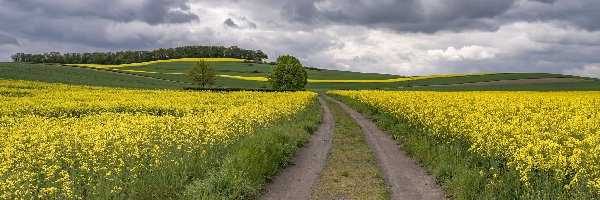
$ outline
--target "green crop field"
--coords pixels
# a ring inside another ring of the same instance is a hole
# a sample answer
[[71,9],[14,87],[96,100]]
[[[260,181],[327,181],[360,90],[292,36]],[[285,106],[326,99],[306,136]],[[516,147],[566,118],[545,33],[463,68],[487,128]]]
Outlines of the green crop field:
[[[56,64],[1,63],[0,62],[1,78],[8,79],[27,80],[98,86],[150,89],[179,89],[190,86],[188,77],[185,73],[191,68],[192,62],[176,62],[172,63],[158,63],[144,66],[126,67],[120,67],[114,72],[56,65]],[[577,77],[566,75],[542,73],[500,73],[474,76],[443,77],[399,82],[351,83],[333,83],[309,82],[306,89],[324,91],[332,89],[372,89],[395,90],[422,90],[445,91],[496,90],[535,90],[539,91],[570,90],[600,90],[600,81],[597,79]],[[265,64],[234,62],[211,62],[220,75],[225,75],[251,77],[267,77],[273,66]],[[377,80],[398,78],[403,77],[398,75],[353,72],[308,68],[309,79],[320,80]],[[541,78],[578,78],[588,80],[584,82],[544,83],[500,84],[494,85],[479,85],[443,86],[446,85],[504,80],[533,79]],[[231,78],[217,77],[217,84],[213,87],[226,88],[265,88],[269,86],[267,82],[243,80]]]
[[[252,63],[230,62],[211,62],[215,67],[219,74],[241,76],[267,77],[272,69],[272,65]],[[366,73],[352,72],[332,70],[320,69],[314,70],[307,70],[310,79],[334,79],[357,80],[363,79],[364,80],[369,80],[384,79],[397,78],[402,77],[397,75]],[[165,73],[186,73],[191,68],[192,62],[174,62],[172,63],[157,63],[144,66],[124,67],[118,68],[122,70],[132,70]],[[186,76],[182,74],[182,79],[187,80]]]
[[25,80],[58,83],[62,83],[80,85],[101,86],[129,88],[146,89],[179,89],[186,86],[186,84],[170,82],[166,81],[115,73],[111,73],[100,71],[70,67],[66,67],[58,65],[32,64],[22,63],[0,63],[0,78],[6,79]]
[[436,86],[414,87],[401,88],[397,90],[418,91],[600,91],[600,81],[596,80],[595,81],[585,82],[576,82],[554,83],[532,83],[522,84],[478,85],[452,86]]

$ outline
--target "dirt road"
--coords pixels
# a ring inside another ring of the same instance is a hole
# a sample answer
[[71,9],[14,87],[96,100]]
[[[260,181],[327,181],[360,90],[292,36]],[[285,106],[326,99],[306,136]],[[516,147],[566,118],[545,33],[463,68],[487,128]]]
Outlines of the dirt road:
[[386,183],[390,189],[390,196],[394,199],[446,199],[444,192],[435,182],[432,176],[430,175],[411,158],[400,150],[395,140],[389,135],[384,133],[370,120],[345,104],[341,102],[333,100],[338,104],[355,119],[362,128],[366,136],[367,142],[375,154],[378,164],[384,176]]
[[319,97],[319,101],[324,111],[323,120],[319,128],[311,137],[309,144],[298,151],[292,165],[280,171],[273,181],[267,188],[267,193],[257,199],[309,199],[312,191],[312,187],[317,179],[319,172],[324,168],[328,153],[332,145],[333,119],[327,104]]
[[[377,158],[377,165],[381,170],[392,199],[411,199],[428,200],[447,199],[441,188],[436,184],[432,176],[430,175],[411,158],[400,150],[395,140],[389,135],[382,132],[375,123],[353,109],[341,102],[331,99],[341,106],[361,127],[365,135],[367,142]],[[319,172],[324,168],[329,150],[332,144],[331,136],[332,136],[334,122],[328,107],[322,98],[318,98],[324,111],[324,119],[318,130],[312,135],[310,143],[305,147],[299,150],[293,162],[294,164],[289,166],[281,171],[267,188],[267,192],[257,199],[309,199],[311,196],[312,188],[318,177]]]

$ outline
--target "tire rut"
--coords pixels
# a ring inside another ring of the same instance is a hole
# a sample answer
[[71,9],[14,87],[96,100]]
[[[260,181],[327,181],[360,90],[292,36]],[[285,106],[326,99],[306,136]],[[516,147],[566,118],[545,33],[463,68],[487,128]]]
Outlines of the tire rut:
[[359,113],[345,104],[332,98],[328,97],[339,105],[354,118],[361,127],[366,137],[367,142],[375,154],[378,164],[384,176],[385,181],[389,188],[391,199],[447,199],[442,189],[436,183],[432,177],[410,157],[404,152],[400,150],[395,140],[389,135],[381,131],[377,125],[363,115]]
[[312,192],[312,188],[318,177],[319,172],[321,172],[325,165],[328,154],[332,144],[333,123],[333,119],[329,108],[322,98],[319,97],[319,102],[324,112],[323,119],[317,131],[312,134],[308,145],[299,149],[291,165],[280,171],[271,184],[267,185],[267,192],[257,199],[309,199]]

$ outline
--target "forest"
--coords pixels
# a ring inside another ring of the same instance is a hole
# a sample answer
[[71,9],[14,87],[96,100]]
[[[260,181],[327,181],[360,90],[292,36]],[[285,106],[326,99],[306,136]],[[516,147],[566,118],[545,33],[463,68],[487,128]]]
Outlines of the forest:
[[48,63],[73,64],[120,64],[144,62],[160,60],[183,58],[235,58],[258,61],[266,60],[268,56],[260,50],[249,50],[240,48],[236,46],[227,47],[221,46],[183,46],[172,48],[161,48],[150,51],[129,51],[107,52],[77,53],[68,53],[52,52],[40,54],[16,53],[10,57],[15,62]]

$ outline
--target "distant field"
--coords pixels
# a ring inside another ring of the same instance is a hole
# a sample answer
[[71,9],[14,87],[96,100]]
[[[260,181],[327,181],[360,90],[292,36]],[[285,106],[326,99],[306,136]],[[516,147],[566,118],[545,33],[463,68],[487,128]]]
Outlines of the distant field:
[[413,86],[436,85],[446,85],[464,83],[485,82],[489,81],[502,80],[530,79],[547,78],[562,78],[573,77],[573,76],[557,74],[537,73],[500,73],[496,74],[491,74],[480,76],[472,76],[454,77],[440,78],[430,79],[416,80],[411,82],[407,85]]
[[[18,63],[0,63],[0,78],[87,85],[132,88],[155,89],[180,89],[190,85],[188,84],[155,79],[163,79],[182,82],[189,82],[186,72],[191,66],[191,62],[173,62],[171,63],[158,63],[141,66],[118,67],[121,73],[54,65]],[[600,81],[596,79],[576,77],[567,75],[540,73],[499,73],[470,76],[442,77],[396,82],[370,83],[319,83],[309,82],[306,87],[310,90],[349,89],[415,90],[456,91],[483,90],[527,90],[542,91],[565,90],[600,90]],[[267,77],[272,67],[271,65],[251,63],[231,62],[212,62],[220,75],[252,77]],[[403,76],[383,74],[350,72],[319,69],[308,69],[309,79],[322,80],[380,80],[401,78]],[[572,78],[590,80],[586,82],[549,83],[531,83],[500,85],[478,85],[444,86],[447,85],[504,80],[535,79],[542,79],[545,78]],[[242,80],[230,78],[218,77],[215,87],[236,88],[268,88],[268,82]]]
[[504,85],[479,85],[457,86],[435,86],[415,87],[401,88],[397,90],[425,91],[600,91],[600,81],[592,81],[590,82],[579,82],[557,83],[530,83],[526,84]]
[[127,75],[125,74],[111,73],[85,69],[55,65],[34,64],[20,63],[0,63],[0,78],[8,79],[25,80],[38,81],[56,83],[61,83],[81,85],[117,87],[127,88],[148,89],[179,89],[186,86],[186,84],[177,83],[165,81]]
[[[272,69],[272,65],[251,63],[229,62],[212,62],[219,74],[239,76],[267,77]],[[366,80],[389,79],[402,77],[397,75],[352,72],[320,69],[321,70],[307,70],[310,79],[336,79],[359,80]],[[192,63],[188,62],[175,62],[173,63],[157,63],[144,66],[126,67],[120,67],[119,70],[125,70],[146,71],[164,73],[186,73],[190,68]],[[180,75],[185,79],[188,78],[184,75]]]

